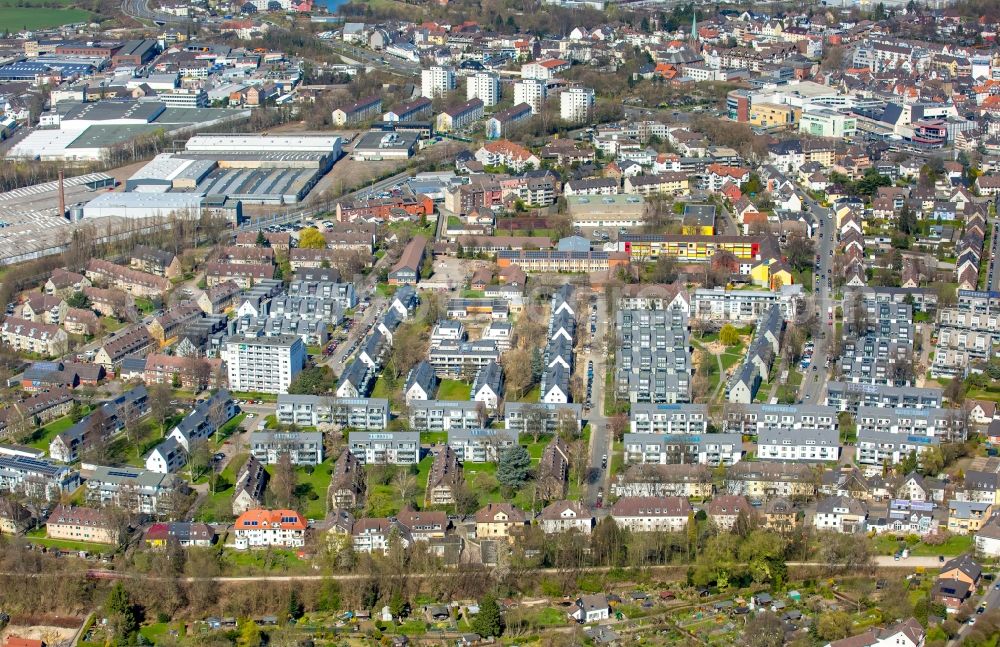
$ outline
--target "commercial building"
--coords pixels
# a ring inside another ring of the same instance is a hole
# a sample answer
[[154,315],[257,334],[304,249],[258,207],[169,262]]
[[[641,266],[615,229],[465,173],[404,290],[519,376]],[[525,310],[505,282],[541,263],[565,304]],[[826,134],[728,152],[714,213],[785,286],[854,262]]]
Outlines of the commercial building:
[[816,108],[808,108],[802,112],[799,121],[799,131],[812,136],[836,138],[852,137],[856,134],[858,126],[856,117],[830,109]]
[[673,256],[678,261],[683,263],[694,262],[709,262],[718,251],[730,252],[739,260],[743,261],[759,259],[765,244],[762,239],[750,236],[706,236],[659,234],[624,234],[619,237],[619,247],[633,259],[639,261],[654,261],[662,254]]
[[409,159],[417,148],[418,133],[411,131],[401,131],[397,130],[391,132],[371,131],[362,135],[355,145],[352,154],[353,159],[365,161],[377,161],[395,159]]
[[272,337],[257,337],[235,336],[225,339],[221,356],[226,363],[230,388],[237,391],[268,393],[286,393],[291,382],[302,369],[306,358],[305,348],[300,337],[289,335],[280,335]]
[[[573,224],[582,227],[627,228],[638,227],[644,222],[646,205],[643,196],[617,194],[617,181],[611,180],[613,187],[609,189],[610,183],[598,181],[581,180],[571,184],[582,184],[579,190],[574,189],[575,194],[566,196],[567,212],[573,220]],[[594,183],[595,191],[601,194],[591,194],[590,183]]]

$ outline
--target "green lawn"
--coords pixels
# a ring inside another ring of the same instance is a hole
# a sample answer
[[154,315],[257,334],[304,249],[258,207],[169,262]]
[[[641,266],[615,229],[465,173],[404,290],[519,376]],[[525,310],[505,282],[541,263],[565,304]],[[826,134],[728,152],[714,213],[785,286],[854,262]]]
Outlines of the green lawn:
[[246,572],[300,571],[308,568],[309,563],[299,558],[296,551],[292,550],[271,548],[266,550],[253,550],[241,551],[231,550],[225,552],[225,559],[231,567]]
[[109,553],[114,551],[112,545],[91,542],[51,539],[46,537],[45,528],[36,530],[30,531],[26,536],[27,540],[31,543],[52,548],[71,551],[83,551],[93,553]]
[[951,535],[942,545],[930,545],[920,542],[914,544],[904,543],[901,537],[890,534],[876,536],[873,541],[876,553],[883,555],[893,555],[900,546],[908,546],[911,556],[928,557],[941,555],[951,557],[965,553],[972,548],[974,539],[971,535]]
[[[537,384],[528,391],[520,398],[515,401],[522,402],[534,402],[536,403],[540,401],[540,385]],[[444,399],[443,397],[438,399]]]
[[442,400],[453,400],[466,401],[470,399],[471,389],[471,384],[463,381],[449,379],[445,379],[440,382],[437,399]]
[[233,519],[232,510],[232,501],[233,491],[238,471],[246,461],[248,454],[236,454],[221,473],[220,486],[215,494],[209,494],[203,501],[196,515],[197,520],[206,522],[213,521],[228,521]]
[[23,7],[9,6],[13,3],[3,3],[7,6],[0,6],[0,28],[6,31],[33,30],[57,27],[67,24],[89,22],[92,17],[91,13],[80,9],[70,8],[58,8],[60,9]]
[[432,445],[435,444],[443,444],[447,443],[448,431],[441,431],[433,432],[425,431],[420,433],[420,439],[422,444]]
[[69,429],[74,423],[70,416],[65,416],[51,422],[35,431],[28,444],[32,447],[45,451],[48,450],[50,442],[60,433]]
[[247,412],[241,412],[222,426],[214,436],[215,442],[217,446],[221,446],[226,439],[238,430],[243,421],[247,416]]
[[117,319],[105,316],[100,318],[100,322],[105,332],[110,333],[115,332],[124,327],[125,324]]
[[[332,462],[325,462],[310,471],[307,467],[297,467],[295,471],[297,478],[297,485],[296,492],[300,499],[299,510],[309,519],[323,519],[326,515],[326,494],[331,480]],[[268,465],[266,469],[273,479],[275,465]]]
[[461,291],[461,298],[484,298],[485,294],[485,291],[479,290],[466,289]]
[[371,397],[374,398],[384,398],[389,399],[395,390],[395,387],[391,386],[384,375],[380,375],[377,379],[373,387]]

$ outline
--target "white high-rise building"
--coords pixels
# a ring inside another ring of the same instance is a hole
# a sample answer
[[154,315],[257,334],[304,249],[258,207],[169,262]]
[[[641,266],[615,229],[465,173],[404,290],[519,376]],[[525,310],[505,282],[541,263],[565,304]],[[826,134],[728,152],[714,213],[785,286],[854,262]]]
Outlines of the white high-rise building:
[[539,114],[547,95],[547,86],[545,81],[536,79],[523,79],[514,83],[514,105],[525,103],[531,106],[532,114]]
[[478,98],[483,101],[484,105],[488,107],[493,106],[499,103],[501,91],[499,77],[495,74],[487,72],[481,72],[467,78],[467,100]]
[[422,70],[421,76],[422,84],[422,96],[432,99],[443,95],[455,89],[456,87],[456,79],[454,69],[440,66],[434,66],[430,68]]
[[579,123],[588,121],[591,117],[595,103],[595,94],[594,89],[578,87],[574,87],[563,91],[560,97],[560,115],[562,120],[571,123]]
[[225,340],[222,355],[227,367],[230,389],[236,391],[284,394],[288,392],[288,388],[294,378],[303,368],[306,358],[306,350],[301,338],[297,335],[278,335],[269,337],[232,336]]

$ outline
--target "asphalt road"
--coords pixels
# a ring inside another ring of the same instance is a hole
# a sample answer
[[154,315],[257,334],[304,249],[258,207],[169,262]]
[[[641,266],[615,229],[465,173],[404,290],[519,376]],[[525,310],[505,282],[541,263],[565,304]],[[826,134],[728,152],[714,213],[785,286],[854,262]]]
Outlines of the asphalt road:
[[[587,361],[594,361],[594,377],[591,395],[592,409],[586,414],[588,423],[591,427],[590,450],[590,474],[596,474],[597,478],[589,480],[586,492],[586,503],[593,507],[597,500],[598,489],[602,487],[607,497],[609,483],[612,440],[607,427],[607,419],[604,415],[604,400],[612,395],[605,393],[606,357],[606,332],[610,324],[608,320],[605,298],[602,294],[596,299],[597,329],[591,338],[591,350],[589,354],[581,354],[580,360],[585,379]],[[581,328],[590,334],[590,305],[587,312],[579,315]],[[608,467],[602,467],[602,459],[605,453],[608,457]]]
[[800,393],[801,402],[815,404],[823,398],[829,374],[826,364],[834,336],[835,328],[829,313],[831,308],[835,311],[836,307],[835,297],[832,287],[832,270],[836,231],[835,219],[831,209],[823,207],[807,196],[807,202],[818,223],[815,242],[819,260],[819,270],[815,272],[813,290],[815,306],[819,319],[819,334],[814,340],[815,346],[811,364],[804,375]]
[[[988,587],[976,607],[985,606],[986,611],[996,609],[1000,603],[1000,590],[997,589],[992,582],[984,582],[983,586]],[[947,647],[956,647],[964,642],[965,637],[975,626],[967,623],[960,626],[957,636],[947,643]],[[978,618],[978,614],[974,614],[971,618]]]
[[994,220],[988,225],[993,228],[988,253],[990,257],[990,261],[988,265],[988,275],[986,283],[990,290],[995,291],[1000,291],[1000,268],[997,263],[998,241],[998,234],[1000,234],[1000,222]]

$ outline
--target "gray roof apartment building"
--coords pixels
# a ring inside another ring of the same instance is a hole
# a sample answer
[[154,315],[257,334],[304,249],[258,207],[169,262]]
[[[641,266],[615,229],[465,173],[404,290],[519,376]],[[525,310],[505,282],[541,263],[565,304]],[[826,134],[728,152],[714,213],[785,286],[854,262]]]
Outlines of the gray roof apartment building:
[[681,403],[690,401],[691,375],[687,316],[678,311],[620,310],[617,315],[617,327],[620,338],[619,348],[616,352],[616,373],[615,386],[618,396],[631,402]]
[[623,438],[625,463],[681,464],[724,465],[733,465],[742,459],[742,438],[737,434],[698,434],[684,435],[640,434],[626,433]]
[[356,456],[362,464],[387,464],[404,465],[417,464],[420,459],[420,441],[419,432],[359,432],[350,432],[348,439],[348,447]]
[[278,423],[282,425],[296,425],[300,427],[317,427],[333,425],[366,430],[381,430],[386,428],[390,417],[388,400],[384,398],[343,398],[331,396],[282,394],[278,396],[276,414]]
[[323,461],[323,438],[322,432],[265,432],[252,432],[249,441],[251,453],[260,462],[266,464],[274,464],[278,462],[283,454],[287,454],[293,465],[317,465]]

